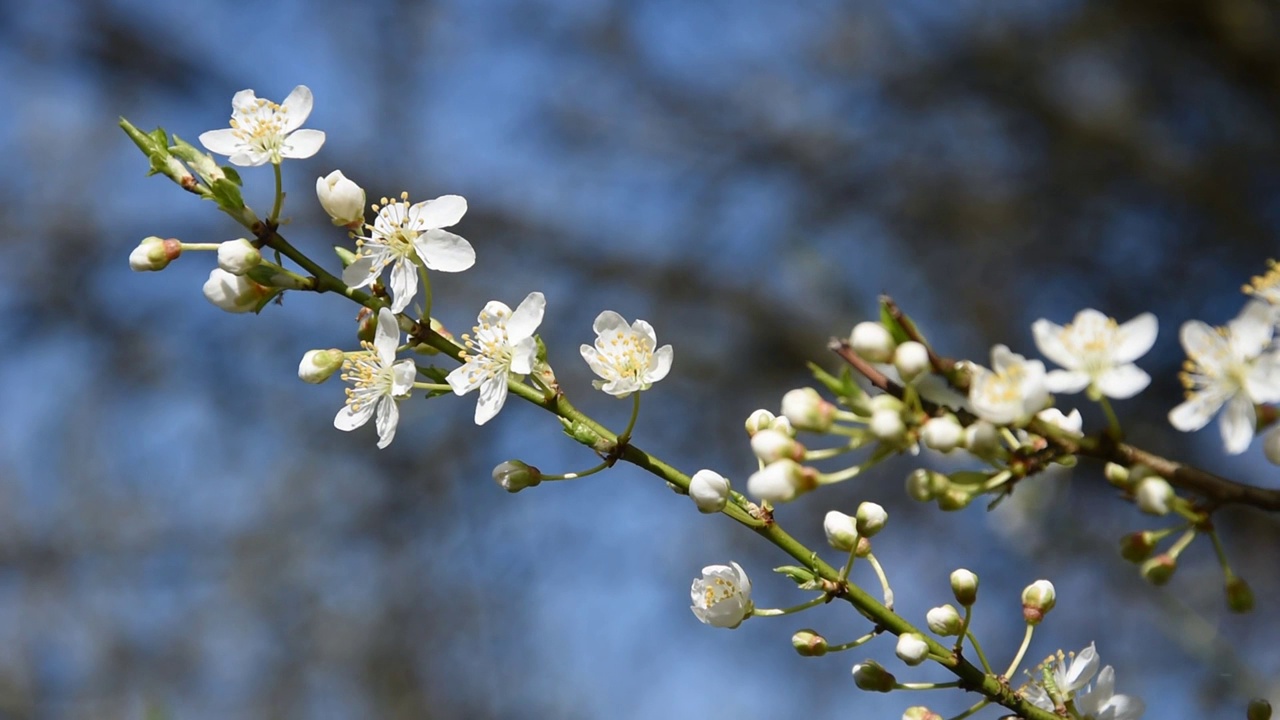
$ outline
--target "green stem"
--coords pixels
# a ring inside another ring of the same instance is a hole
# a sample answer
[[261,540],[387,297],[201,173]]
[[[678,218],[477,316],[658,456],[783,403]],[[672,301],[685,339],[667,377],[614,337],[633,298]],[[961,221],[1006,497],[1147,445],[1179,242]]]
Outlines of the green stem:
[[544,474],[540,476],[542,480],[547,480],[551,481],[558,480],[571,480],[589,476],[595,474],[611,467],[611,463],[606,461],[584,471],[554,475],[550,475]]
[[793,614],[811,608],[829,601],[830,597],[826,594],[822,594],[804,603],[787,608],[777,609],[761,609],[757,608],[752,610],[752,616],[773,617]]
[[881,565],[876,558],[873,553],[868,553],[867,558],[871,564],[882,586],[884,602],[885,607],[892,610],[894,605],[894,595],[892,590],[889,585],[887,577]]
[[282,186],[282,178],[281,163],[277,162],[273,164],[275,180],[275,198],[272,210],[268,220],[268,224],[273,227],[277,224],[282,208],[284,197]]
[[991,701],[988,699],[984,698],[966,710],[950,719],[951,720],[964,720],[989,705]]
[[413,382],[413,388],[421,390],[452,392],[452,388],[447,384],[442,384],[419,382]]
[[188,243],[184,242],[180,244],[181,248],[184,252],[189,251],[217,251],[221,243]]
[[[1002,677],[1009,678],[1013,676],[1022,660],[1029,645],[1034,632],[1035,625],[1028,623],[1025,631],[1023,640],[1017,654]],[[977,645],[975,641],[975,649]]]
[[1108,433],[1113,439],[1118,440],[1122,438],[1123,434],[1121,426],[1117,416],[1107,397],[1103,395],[1099,395],[1098,402],[1106,416],[1108,423]]
[[840,652],[858,647],[877,637],[880,633],[872,631],[854,640],[841,644],[827,647],[827,653]]
[[840,582],[845,581],[848,577],[855,562],[857,555],[857,547],[858,543],[856,537],[852,548],[849,552],[847,560],[840,572],[838,577]]
[[[988,674],[992,674],[992,669],[981,646],[972,632],[967,629],[968,621],[968,616],[966,616],[966,627],[963,637],[967,637],[973,646],[975,651],[984,670]],[[958,642],[957,647],[960,647]]]
[[634,398],[632,412],[625,430],[618,436],[618,443],[624,444],[629,442],[633,430],[637,421],[640,407],[641,392],[635,392],[633,395]]
[[957,681],[933,683],[895,683],[894,689],[907,690],[931,690],[953,688],[962,687],[962,682],[957,680]]
[[1219,562],[1225,573],[1230,576],[1232,573],[1227,556],[1216,529],[1207,532],[1210,538]]
[[424,291],[423,309],[420,322],[429,325],[430,321],[433,300],[431,283],[425,266],[420,260],[415,258],[414,260]]

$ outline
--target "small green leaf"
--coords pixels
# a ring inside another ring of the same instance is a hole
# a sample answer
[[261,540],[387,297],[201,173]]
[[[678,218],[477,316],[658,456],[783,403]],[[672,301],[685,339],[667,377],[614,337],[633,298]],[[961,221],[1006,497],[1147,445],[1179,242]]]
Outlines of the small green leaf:
[[221,168],[227,179],[233,182],[238,186],[242,187],[242,180],[238,172],[231,166],[222,166]]
[[239,187],[234,183],[226,179],[214,180],[210,187],[215,200],[224,209],[235,212],[244,209],[244,202]]
[[902,343],[911,339],[903,326],[898,323],[890,312],[887,303],[882,302],[880,306],[880,319],[882,324],[890,333],[896,343]]

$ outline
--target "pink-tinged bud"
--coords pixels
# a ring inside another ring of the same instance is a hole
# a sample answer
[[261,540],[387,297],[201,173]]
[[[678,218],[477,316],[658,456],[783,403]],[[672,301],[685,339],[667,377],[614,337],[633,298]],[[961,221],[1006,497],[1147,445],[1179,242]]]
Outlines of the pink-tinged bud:
[[1154,533],[1147,531],[1140,531],[1127,534],[1120,540],[1120,554],[1127,562],[1140,563],[1149,559],[1154,551],[1157,539]]
[[1228,608],[1232,611],[1238,613],[1248,613],[1254,608],[1254,594],[1246,581],[1232,574],[1227,580],[1225,585]]
[[864,691],[889,692],[894,689],[897,682],[895,677],[875,661],[869,660],[853,666],[852,673],[856,686]]
[[836,409],[833,404],[823,399],[814,388],[799,388],[787,392],[782,399],[781,412],[795,429],[820,433],[828,431],[833,423]]
[[1022,594],[1022,601],[1024,620],[1030,625],[1038,625],[1044,617],[1056,605],[1056,592],[1052,583],[1046,580],[1038,580],[1025,588]]
[[805,452],[804,446],[782,432],[773,429],[759,431],[751,437],[750,442],[753,452],[759,460],[767,465],[776,461],[784,459],[799,461],[803,460]]
[[811,629],[803,629],[793,634],[792,645],[798,654],[804,657],[819,657],[826,654],[828,646],[827,641],[820,635]]
[[975,603],[979,583],[978,576],[969,570],[961,568],[953,571],[950,577],[950,582],[954,597],[962,606],[969,607]]
[[766,466],[749,477],[747,487],[750,494],[760,499],[775,503],[789,502],[798,495],[813,489],[817,483],[817,473],[814,469],[804,467],[791,460],[780,460]]
[[163,270],[173,260],[179,257],[182,252],[182,243],[176,239],[164,239],[154,236],[150,236],[141,241],[139,245],[130,253],[129,260],[131,269],[138,272]]
[[1177,559],[1167,553],[1162,553],[1144,562],[1140,569],[1140,573],[1144,579],[1156,586],[1161,586],[1167,583],[1177,570]]
[[913,706],[906,709],[903,714],[901,720],[943,720],[942,716],[934,712],[923,706]]

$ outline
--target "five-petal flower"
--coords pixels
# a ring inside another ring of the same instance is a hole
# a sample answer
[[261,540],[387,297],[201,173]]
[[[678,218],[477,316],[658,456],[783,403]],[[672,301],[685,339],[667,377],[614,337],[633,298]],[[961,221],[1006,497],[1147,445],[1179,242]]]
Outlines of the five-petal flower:
[[1132,363],[1151,349],[1157,336],[1157,318],[1151,313],[1144,313],[1123,324],[1091,308],[1077,313],[1072,323],[1062,327],[1044,319],[1037,320],[1032,327],[1036,344],[1042,354],[1064,369],[1048,372],[1045,381],[1050,392],[1075,393],[1088,387],[1091,397],[1105,396],[1118,399],[1129,398],[1146,388],[1151,377]]
[[468,209],[466,201],[462,196],[448,195],[410,205],[405,192],[399,201],[384,200],[372,225],[365,225],[370,235],[357,237],[357,258],[343,271],[343,282],[354,288],[365,287],[379,278],[387,265],[392,264],[390,286],[393,312],[400,312],[406,308],[417,292],[418,277],[415,258],[428,269],[446,272],[462,272],[475,263],[475,251],[464,238],[441,229],[457,224]]
[[312,93],[306,86],[298,85],[281,105],[257,97],[252,89],[241,90],[232,98],[233,112],[230,123],[231,127],[202,133],[199,137],[200,142],[213,153],[228,156],[231,163],[240,166],[258,166],[268,163],[279,164],[283,158],[309,158],[319,151],[325,140],[325,132],[300,128],[311,112],[313,103]]
[[504,405],[508,392],[508,378],[511,373],[521,376],[532,372],[538,348],[533,334],[544,316],[545,300],[543,293],[533,292],[528,295],[513,312],[506,304],[496,301],[489,302],[480,313],[472,336],[463,335],[468,350],[463,353],[464,364],[450,372],[446,379],[456,395],[462,395],[479,387],[480,392],[475,413],[475,424],[483,425],[495,416]]
[[750,580],[740,565],[734,561],[729,565],[711,565],[703,568],[701,577],[694,580],[691,589],[692,611],[701,622],[717,627],[732,629],[738,627],[746,617],[750,616],[753,609]]
[[1256,424],[1255,403],[1280,401],[1280,353],[1271,349],[1275,317],[1273,308],[1262,301],[1249,301],[1237,317],[1224,328],[1213,328],[1200,321],[1188,321],[1181,327],[1180,340],[1189,357],[1187,369],[1181,376],[1188,398],[1169,413],[1169,420],[1176,429],[1187,432],[1203,428],[1219,409],[1227,406],[1220,420],[1221,433],[1227,453],[1238,454],[1247,449],[1253,437]]
[[396,350],[399,343],[399,329],[395,315],[385,307],[379,310],[374,341],[361,343],[365,350],[348,354],[344,364],[343,380],[352,383],[353,387],[346,389],[346,405],[335,415],[334,424],[338,430],[349,431],[362,426],[374,416],[379,439],[377,446],[381,449],[389,445],[394,438],[399,417],[397,400],[408,395],[412,389],[416,370],[412,359],[395,361]]
[[1048,404],[1049,396],[1045,381],[1045,368],[1040,360],[1029,361],[1024,357],[1010,351],[1005,345],[996,345],[992,351],[992,370],[975,366],[970,385],[969,402],[974,413],[980,418],[996,425],[1023,424]]
[[594,346],[582,344],[580,352],[593,371],[602,379],[593,381],[593,386],[615,397],[625,397],[633,392],[645,390],[668,375],[673,359],[673,349],[669,344],[656,349],[656,332],[647,321],[638,320],[629,326],[621,315],[612,311],[604,311],[598,315],[593,324],[597,336]]

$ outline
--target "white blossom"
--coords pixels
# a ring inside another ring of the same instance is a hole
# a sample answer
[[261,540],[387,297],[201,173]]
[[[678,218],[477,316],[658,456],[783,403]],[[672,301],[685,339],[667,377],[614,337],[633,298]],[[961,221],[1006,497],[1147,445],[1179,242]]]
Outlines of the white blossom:
[[537,350],[534,334],[543,319],[545,308],[545,296],[538,291],[528,295],[513,312],[507,305],[498,301],[490,301],[479,314],[474,336],[463,335],[468,350],[464,352],[465,363],[449,373],[446,380],[456,394],[461,396],[479,387],[480,391],[474,418],[476,425],[484,425],[501,410],[508,394],[508,379],[511,374],[522,376],[532,372]]
[[974,365],[970,386],[969,399],[973,412],[980,418],[996,425],[1024,424],[1036,413],[1045,407],[1049,400],[1044,364],[1038,360],[1029,361],[1024,357],[1010,351],[1005,345],[996,345],[992,351],[992,370]]
[[688,494],[701,512],[706,513],[718,512],[724,508],[727,503],[730,492],[730,484],[728,480],[718,473],[707,469],[703,469],[696,472],[691,478],[688,490]]
[[259,284],[246,277],[232,274],[220,268],[214,268],[202,288],[204,296],[214,305],[225,311],[233,313],[243,313],[256,311],[275,291],[271,288]]
[[365,190],[349,179],[338,169],[326,176],[317,178],[316,189],[318,199],[322,207],[330,217],[334,225],[356,227],[363,223],[366,198]]
[[394,438],[399,417],[397,401],[411,393],[416,371],[414,363],[410,358],[395,362],[396,351],[399,343],[399,329],[396,316],[386,307],[379,309],[374,341],[362,343],[363,351],[347,354],[341,379],[352,384],[346,391],[346,403],[334,418],[334,426],[341,431],[351,431],[366,424],[370,418],[374,418],[379,440],[377,444],[379,449],[387,447]]
[[751,588],[750,580],[740,565],[732,561],[730,565],[711,565],[703,568],[701,577],[694,580],[691,589],[692,611],[701,622],[717,627],[736,628],[752,613]]
[[233,112],[230,122],[231,127],[202,133],[199,137],[200,142],[213,153],[228,156],[231,163],[240,166],[258,166],[268,163],[279,164],[283,158],[307,158],[313,156],[324,143],[325,135],[323,131],[299,129],[311,112],[313,103],[312,93],[306,86],[298,85],[280,105],[256,97],[253,90],[248,89],[237,92],[232,101]]
[[392,265],[390,283],[393,312],[400,312],[407,307],[417,292],[418,280],[417,261],[428,269],[444,272],[462,272],[475,263],[475,251],[464,238],[442,229],[458,223],[467,210],[466,200],[460,196],[448,195],[410,205],[405,192],[397,202],[384,199],[373,224],[364,226],[370,234],[357,237],[357,257],[343,272],[343,282],[354,288],[362,288],[376,281],[388,265]]
[[1145,711],[1145,705],[1140,698],[1114,693],[1114,670],[1110,665],[1102,669],[1094,686],[1076,700],[1076,709],[1082,713],[1084,720],[1139,720]]
[[1073,393],[1089,388],[1092,397],[1104,396],[1119,399],[1132,397],[1148,386],[1151,377],[1132,363],[1148,352],[1155,342],[1159,324],[1152,313],[1144,313],[1121,325],[1097,310],[1085,309],[1077,313],[1072,323],[1062,327],[1044,319],[1037,320],[1032,327],[1036,344],[1041,353],[1064,369],[1049,372],[1046,377],[1047,389],[1052,392]]
[[645,390],[666,376],[672,366],[673,350],[669,344],[656,349],[656,333],[650,324],[642,320],[637,320],[629,326],[621,315],[612,311],[604,311],[598,315],[593,324],[597,336],[594,346],[583,344],[580,351],[584,359],[601,380],[593,381],[593,386],[609,394],[622,398],[633,392]]
[[234,275],[244,275],[261,263],[261,253],[249,240],[241,238],[220,243],[217,250],[217,261],[220,268]]
[[1222,437],[1227,453],[1237,454],[1246,450],[1252,439],[1256,424],[1255,403],[1280,401],[1280,354],[1270,348],[1274,330],[1274,311],[1268,304],[1255,300],[1248,303],[1237,317],[1224,328],[1213,328],[1200,321],[1188,321],[1181,327],[1180,340],[1189,357],[1187,369],[1181,376],[1188,398],[1169,413],[1169,420],[1176,429],[1186,432],[1201,429],[1225,405],[1225,409],[1219,422]]

